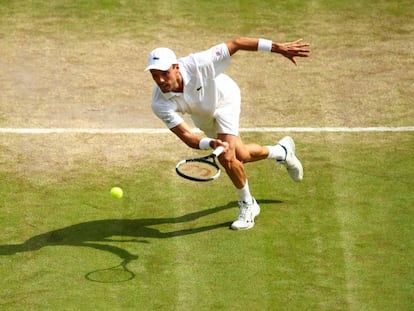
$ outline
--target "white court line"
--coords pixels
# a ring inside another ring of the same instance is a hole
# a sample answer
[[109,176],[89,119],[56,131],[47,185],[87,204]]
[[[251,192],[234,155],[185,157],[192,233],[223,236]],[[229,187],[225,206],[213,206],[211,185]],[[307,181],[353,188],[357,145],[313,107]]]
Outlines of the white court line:
[[267,128],[249,128],[239,130],[242,132],[317,132],[315,133],[324,132],[410,132],[414,131],[414,126],[409,126],[405,127],[289,127],[281,128],[283,127]]
[[[0,128],[0,134],[159,134],[170,133],[169,129],[163,128],[164,129],[146,128]],[[372,132],[414,132],[414,126],[406,126],[404,127],[265,127],[245,128],[241,128],[239,132],[259,132],[263,133],[268,132],[293,132],[304,133],[308,132],[312,133],[329,132],[347,133],[351,132],[355,133]],[[197,129],[193,129],[194,132],[201,132]]]

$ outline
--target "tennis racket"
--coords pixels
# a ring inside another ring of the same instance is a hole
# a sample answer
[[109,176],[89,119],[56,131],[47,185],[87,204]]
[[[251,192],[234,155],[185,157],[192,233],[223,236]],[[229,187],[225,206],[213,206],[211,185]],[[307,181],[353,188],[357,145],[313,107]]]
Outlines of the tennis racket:
[[218,146],[210,155],[203,157],[183,160],[177,163],[176,167],[176,171],[178,175],[182,177],[193,181],[204,182],[213,180],[217,179],[220,175],[220,168],[216,162],[216,158],[225,150],[222,146]]

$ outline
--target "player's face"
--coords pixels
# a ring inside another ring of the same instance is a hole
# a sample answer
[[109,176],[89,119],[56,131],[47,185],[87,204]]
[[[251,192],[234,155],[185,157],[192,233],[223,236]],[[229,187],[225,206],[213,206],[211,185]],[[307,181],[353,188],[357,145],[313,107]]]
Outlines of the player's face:
[[152,77],[155,82],[159,87],[163,93],[165,93],[173,91],[178,92],[182,92],[182,79],[181,75],[179,71],[179,65],[173,65],[166,71],[152,69],[150,70]]

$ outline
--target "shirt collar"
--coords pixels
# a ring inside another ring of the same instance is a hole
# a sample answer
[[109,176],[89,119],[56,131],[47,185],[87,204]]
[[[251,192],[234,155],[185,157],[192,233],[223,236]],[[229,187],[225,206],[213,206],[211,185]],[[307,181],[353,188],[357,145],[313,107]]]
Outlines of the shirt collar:
[[183,63],[179,62],[179,70],[183,79],[183,82],[184,86],[188,84],[190,80],[190,76],[188,72],[185,69]]
[[161,92],[163,96],[167,99],[172,99],[170,98],[182,96],[182,93],[173,92],[163,93]]

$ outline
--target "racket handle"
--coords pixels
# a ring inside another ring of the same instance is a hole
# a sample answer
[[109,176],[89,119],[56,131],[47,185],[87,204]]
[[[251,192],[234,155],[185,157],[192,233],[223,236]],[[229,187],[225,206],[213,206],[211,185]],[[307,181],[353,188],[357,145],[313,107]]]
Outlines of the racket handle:
[[224,147],[220,146],[218,147],[214,150],[212,154],[216,156],[217,157],[224,151]]

